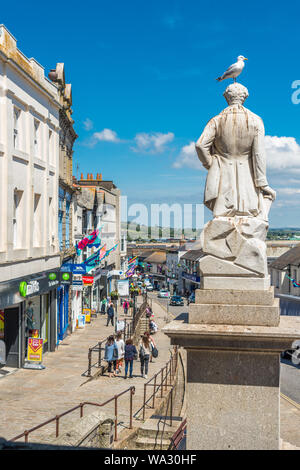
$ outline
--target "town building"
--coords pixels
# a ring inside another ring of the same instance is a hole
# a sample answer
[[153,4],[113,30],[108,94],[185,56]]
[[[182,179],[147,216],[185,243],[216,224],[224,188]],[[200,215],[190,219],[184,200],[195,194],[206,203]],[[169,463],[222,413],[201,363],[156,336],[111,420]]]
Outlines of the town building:
[[280,311],[281,315],[287,315],[300,316],[300,289],[297,285],[298,283],[300,287],[300,246],[298,245],[284,253],[270,263],[269,270],[271,281],[271,285],[274,286],[274,295],[280,299]]
[[[113,182],[109,180],[105,181],[100,173],[97,173],[95,180],[92,174],[88,174],[86,180],[81,173],[80,180],[74,180],[74,186],[77,190],[77,205],[82,209],[82,233],[77,232],[75,236],[77,240],[87,235],[96,229],[100,229],[101,246],[105,246],[107,251],[115,247],[115,248],[100,264],[89,273],[93,278],[93,283],[85,286],[83,293],[83,307],[92,310],[99,310],[100,301],[104,296],[106,297],[113,291],[117,289],[117,280],[123,276],[127,265],[126,240],[126,232],[121,230],[120,191]],[[84,262],[95,250],[87,247],[82,254]]]
[[4,25],[0,25],[0,223],[1,229],[0,248],[0,339],[4,342],[6,350],[6,365],[19,368],[24,364],[28,338],[34,334],[43,339],[44,352],[54,350],[56,346],[56,290],[60,283],[60,264],[57,215],[59,184],[59,145],[60,129],[59,116],[61,105],[57,86],[45,77],[44,69],[34,58],[28,59],[17,47],[17,41]]
[[[73,218],[75,189],[73,185],[73,146],[76,139],[77,135],[74,129],[74,121],[72,118],[72,91],[71,84],[67,84],[65,80],[65,72],[63,63],[57,63],[56,68],[51,70],[48,75],[49,79],[57,85],[60,105],[59,114],[59,177],[58,222],[58,231],[60,255],[60,261],[62,266],[67,263],[74,263],[75,256]],[[58,287],[58,323],[58,339],[62,340],[68,332],[72,332],[74,325],[74,316],[72,316],[72,305],[75,301],[76,291],[71,291],[70,284],[65,284]]]

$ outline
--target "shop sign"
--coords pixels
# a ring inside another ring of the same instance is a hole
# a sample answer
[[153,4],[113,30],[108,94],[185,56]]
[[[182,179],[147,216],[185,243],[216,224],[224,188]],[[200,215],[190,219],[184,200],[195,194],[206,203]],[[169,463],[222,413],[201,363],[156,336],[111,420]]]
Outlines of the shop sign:
[[82,276],[82,278],[83,284],[88,285],[92,285],[94,281],[94,277],[92,276]]
[[86,272],[86,266],[83,264],[78,264],[66,263],[61,266],[61,271],[64,272],[71,272],[74,274],[85,274]]
[[58,287],[61,283],[59,271],[50,272],[42,273],[38,276],[32,279],[29,279],[25,281],[21,281],[19,284],[19,293],[22,297],[27,298],[25,297],[36,295],[40,295]]
[[120,296],[129,296],[129,280],[118,280],[117,283],[117,289]]
[[83,315],[85,315],[85,323],[90,323],[91,321],[91,309],[87,308],[83,308]]
[[68,272],[61,272],[60,275],[60,284],[63,285],[68,285],[72,284],[72,273]]
[[43,341],[43,339],[39,338],[35,338],[29,337],[28,340],[28,350],[27,357],[28,361],[37,362],[42,362]]
[[78,314],[77,321],[77,328],[84,328],[85,326],[85,322],[86,318],[85,315],[81,314],[79,316]]
[[119,321],[118,319],[116,327],[116,331],[123,331],[125,327],[125,322],[123,321]]
[[31,281],[27,283],[26,292],[26,296],[32,295],[38,293],[40,290],[40,283],[38,281],[34,280]]
[[83,291],[83,285],[74,285],[74,283],[71,287],[72,291]]

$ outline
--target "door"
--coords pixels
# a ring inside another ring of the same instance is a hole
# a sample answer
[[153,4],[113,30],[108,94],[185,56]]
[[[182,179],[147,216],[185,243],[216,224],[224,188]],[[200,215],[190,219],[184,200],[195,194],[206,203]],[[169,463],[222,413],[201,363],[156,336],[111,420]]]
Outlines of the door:
[[15,307],[13,308],[9,308],[4,310],[4,338],[6,349],[6,365],[9,367],[20,367],[20,363],[19,358],[20,354],[19,327],[19,307]]

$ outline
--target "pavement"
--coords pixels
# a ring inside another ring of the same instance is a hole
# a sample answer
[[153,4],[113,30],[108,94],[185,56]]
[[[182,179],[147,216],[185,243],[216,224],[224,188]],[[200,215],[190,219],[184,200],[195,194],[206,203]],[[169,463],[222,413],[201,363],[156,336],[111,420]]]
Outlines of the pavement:
[[[140,409],[143,403],[144,383],[162,368],[169,359],[171,349],[169,338],[160,331],[166,323],[167,317],[164,309],[157,305],[153,305],[155,317],[159,330],[154,336],[160,355],[149,364],[148,379],[142,378],[140,374],[140,361],[134,361],[133,378],[125,380],[123,372],[119,377],[109,378],[107,373],[94,379],[85,376],[88,365],[88,349],[115,331],[111,325],[106,328],[106,315],[99,315],[83,328],[76,330],[73,334],[66,337],[59,345],[57,350],[44,355],[43,362],[44,370],[14,369],[14,373],[8,370],[6,375],[2,375],[0,379],[0,406],[1,410],[0,437],[9,440],[27,430],[64,412],[85,401],[96,403],[102,403],[131,386],[135,386],[136,390],[133,400],[133,410],[136,414]],[[129,394],[125,393],[118,401],[119,431],[129,426]],[[52,423],[30,434],[29,442],[48,442],[50,437],[54,437],[55,423]],[[67,427],[68,420],[74,420],[74,413],[80,415],[78,410],[60,419],[60,433],[63,433],[64,423]],[[114,401],[102,409],[114,418]],[[87,405],[84,409],[84,415],[97,411],[96,407]],[[138,413],[134,423],[134,427],[140,419]]]

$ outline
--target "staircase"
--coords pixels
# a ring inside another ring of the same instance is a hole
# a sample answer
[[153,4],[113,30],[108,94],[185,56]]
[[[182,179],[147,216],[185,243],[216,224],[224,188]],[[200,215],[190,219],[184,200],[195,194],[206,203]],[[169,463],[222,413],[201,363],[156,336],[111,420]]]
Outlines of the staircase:
[[174,417],[172,427],[170,424],[170,419],[165,419],[165,416],[154,415],[146,421],[139,429],[137,438],[135,442],[136,449],[155,450],[168,450],[171,442],[171,438],[177,430],[181,422],[182,418],[180,417]]

